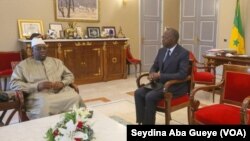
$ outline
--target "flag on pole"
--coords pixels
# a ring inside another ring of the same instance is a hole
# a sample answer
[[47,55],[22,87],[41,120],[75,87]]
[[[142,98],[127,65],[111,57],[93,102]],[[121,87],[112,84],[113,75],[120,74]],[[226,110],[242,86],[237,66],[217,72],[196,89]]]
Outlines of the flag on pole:
[[240,11],[240,5],[239,0],[237,0],[236,8],[235,11],[234,24],[232,30],[229,44],[229,48],[232,49],[236,50],[238,54],[245,54],[244,38],[242,26]]

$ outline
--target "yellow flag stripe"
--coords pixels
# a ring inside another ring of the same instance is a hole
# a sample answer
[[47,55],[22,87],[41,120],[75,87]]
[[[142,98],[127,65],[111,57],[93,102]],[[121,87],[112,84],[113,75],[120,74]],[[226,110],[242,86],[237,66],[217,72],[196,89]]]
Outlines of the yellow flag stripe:
[[242,28],[241,18],[240,11],[240,7],[239,0],[237,0],[235,12],[234,23],[234,25],[232,29],[231,37],[229,43],[229,48],[232,49],[236,50],[238,54],[245,54],[245,53],[244,36]]
[[241,33],[240,35],[237,27],[236,29],[235,25],[232,30],[231,38],[230,39],[229,48],[236,50],[238,54],[245,54],[244,39],[241,35]]

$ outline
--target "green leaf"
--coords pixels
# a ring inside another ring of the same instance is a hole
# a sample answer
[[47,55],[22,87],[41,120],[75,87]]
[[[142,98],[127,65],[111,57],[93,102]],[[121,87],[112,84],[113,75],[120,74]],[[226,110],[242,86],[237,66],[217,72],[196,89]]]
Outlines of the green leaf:
[[56,141],[54,140],[53,131],[51,127],[46,133],[46,137],[44,137],[48,140],[46,141]]

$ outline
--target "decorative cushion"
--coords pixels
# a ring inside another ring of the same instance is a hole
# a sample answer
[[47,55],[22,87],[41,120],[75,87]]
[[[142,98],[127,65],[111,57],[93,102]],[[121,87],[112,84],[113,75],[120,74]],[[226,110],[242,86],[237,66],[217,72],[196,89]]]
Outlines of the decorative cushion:
[[[231,105],[221,104],[216,104],[214,105],[208,106],[201,108],[195,112],[195,116],[194,114],[196,120],[204,124],[240,124],[240,107],[236,107]],[[250,115],[250,110],[248,110],[248,114]],[[248,123],[250,124],[250,120]]]
[[194,74],[194,79],[195,81],[206,82],[213,82],[215,78],[215,77],[212,73],[208,72],[194,72],[193,76]]
[[[185,102],[188,102],[189,100],[189,94],[188,93],[184,95],[176,98],[173,98],[171,101],[171,106],[175,106],[181,104]],[[165,99],[160,100],[157,104],[157,107],[164,108],[165,108]]]

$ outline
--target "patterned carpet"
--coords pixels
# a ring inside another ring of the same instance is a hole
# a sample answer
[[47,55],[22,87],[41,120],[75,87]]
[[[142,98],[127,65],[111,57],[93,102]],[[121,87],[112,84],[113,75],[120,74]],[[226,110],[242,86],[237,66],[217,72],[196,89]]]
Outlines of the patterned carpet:
[[[135,108],[133,96],[134,96],[134,91],[130,91],[125,94],[129,95],[130,99],[125,99],[113,100],[115,101],[110,100],[110,101],[104,98],[101,98],[94,102],[90,103],[88,101],[87,104],[89,103],[89,108],[99,111],[105,115],[109,116],[109,117],[118,122],[124,125],[131,124],[136,124],[135,121],[136,121],[135,116]],[[182,108],[184,109],[181,109],[171,113],[172,121],[171,119],[170,124],[179,124],[184,125],[188,124],[187,115],[187,108]],[[214,104],[212,101],[212,97],[211,92],[209,92],[201,91],[199,95],[198,93],[196,98],[200,100],[201,103],[200,106],[204,106],[212,104]],[[158,112],[157,111],[156,118],[156,124],[165,124],[165,117],[164,113]],[[215,103],[219,103],[219,95],[216,94],[215,101],[216,99]]]
[[114,115],[113,116],[109,116],[110,118],[120,123],[121,124],[127,126],[125,125],[130,125],[134,123],[129,122],[122,118],[118,116]]
[[[118,122],[124,125],[131,124],[136,124],[135,113],[135,107],[134,103],[128,100],[122,99],[124,100],[120,100],[106,103],[94,105],[88,107],[96,111],[98,111]],[[171,120],[170,124],[187,124],[187,115],[186,108],[184,108],[182,109],[172,113],[172,119],[174,120]],[[156,117],[156,124],[165,124],[165,116],[163,113],[157,112]]]

